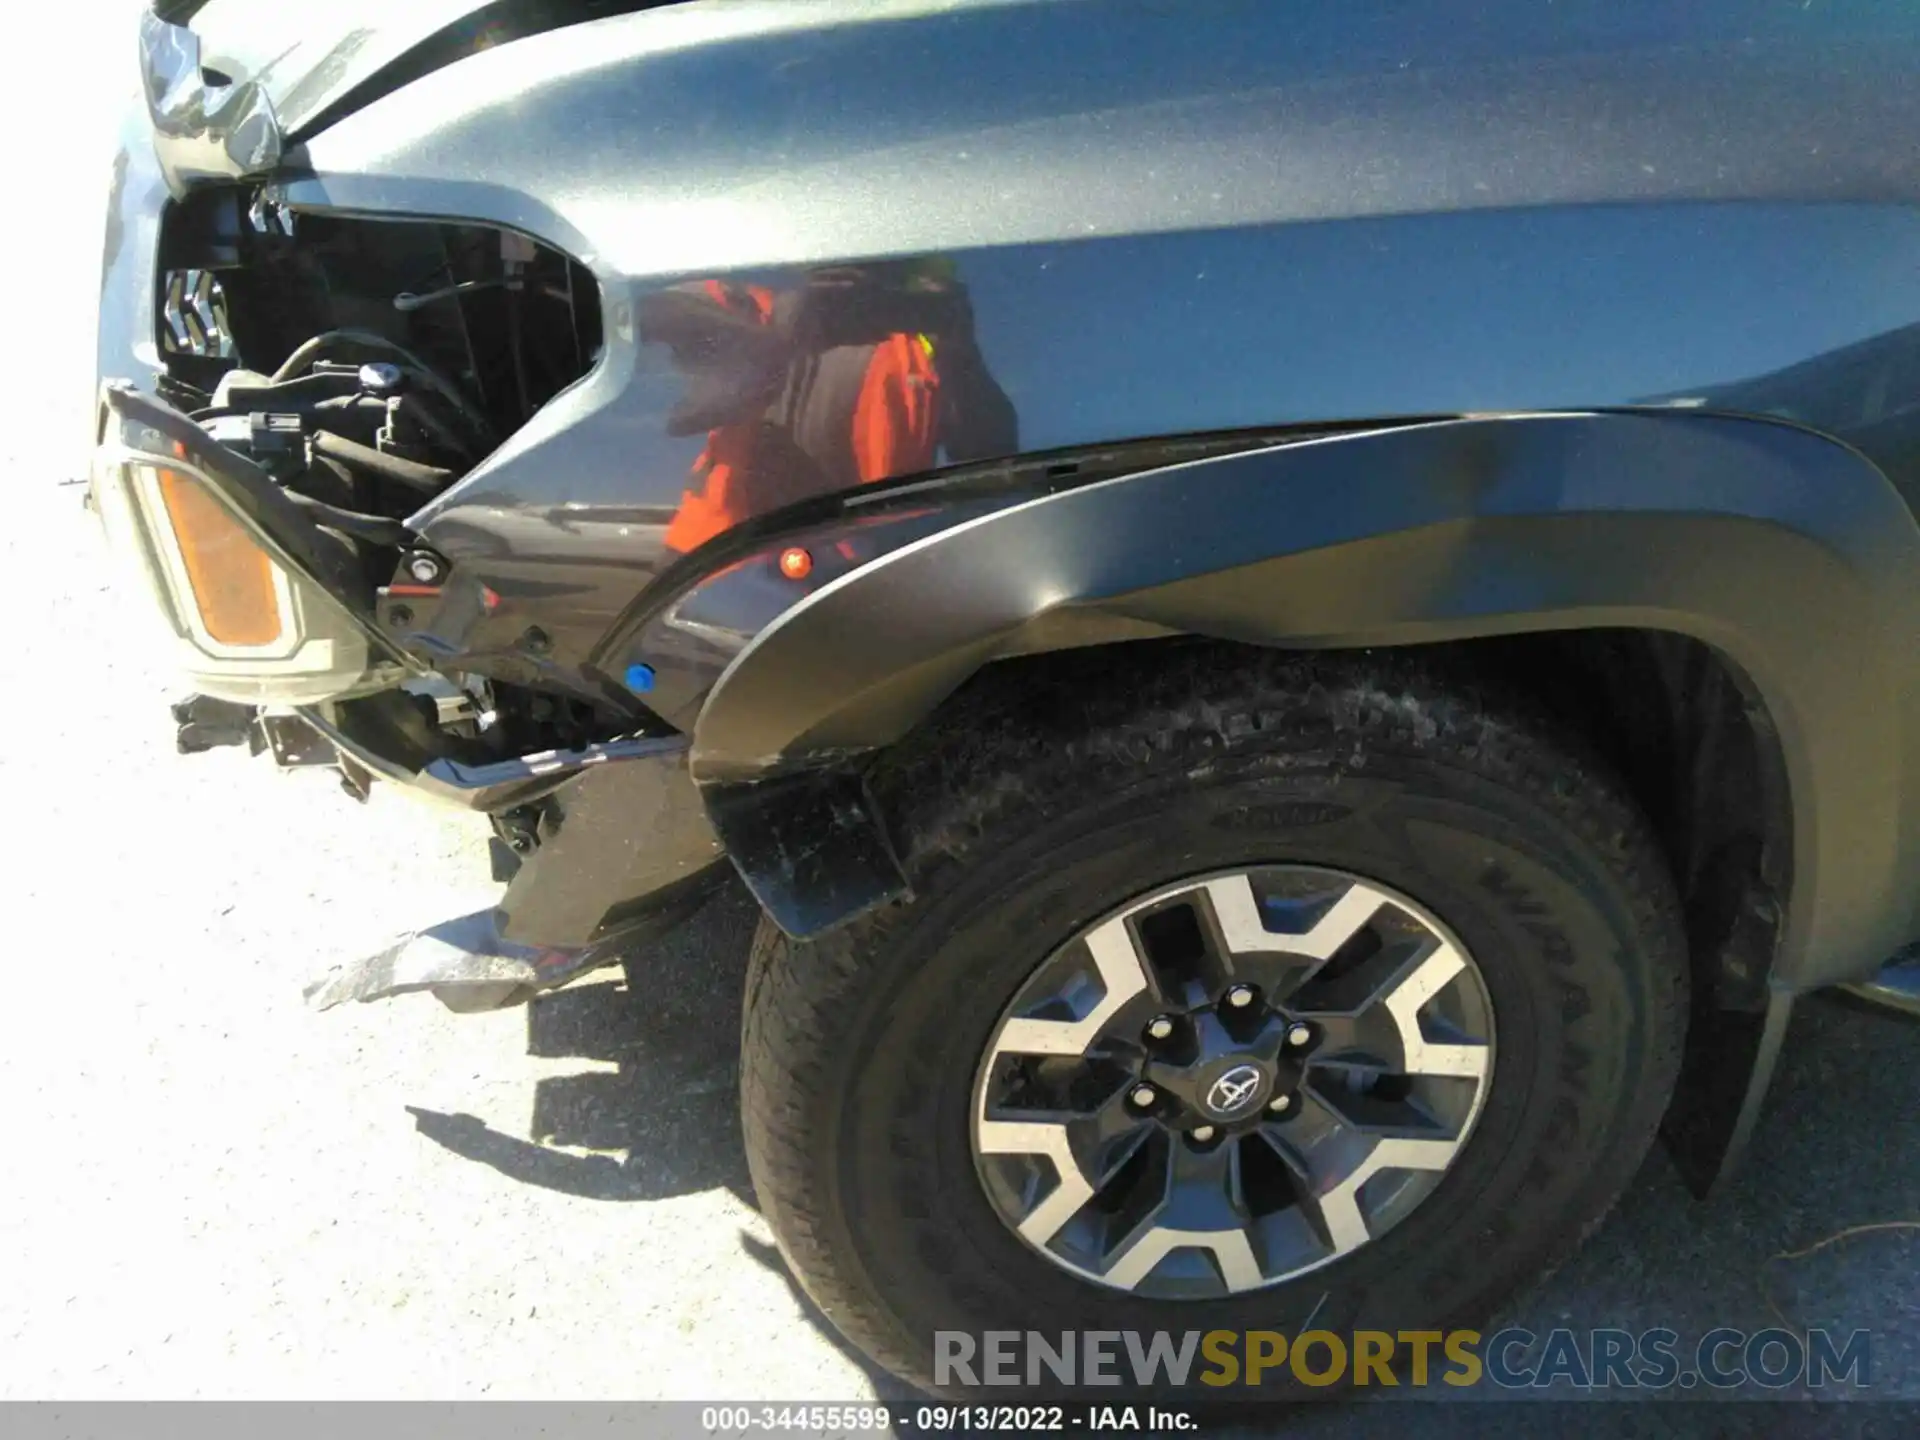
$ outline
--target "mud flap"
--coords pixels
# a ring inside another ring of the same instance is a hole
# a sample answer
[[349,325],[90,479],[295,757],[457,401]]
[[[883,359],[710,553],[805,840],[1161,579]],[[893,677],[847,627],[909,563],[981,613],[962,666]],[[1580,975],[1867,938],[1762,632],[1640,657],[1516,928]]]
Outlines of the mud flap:
[[711,784],[701,788],[715,829],[746,884],[772,921],[788,935],[801,940],[823,933],[893,900],[911,898],[910,887],[862,779],[850,773],[821,771],[737,784]]
[[1764,1010],[1756,1012],[1724,1011],[1696,1012],[1680,1080],[1662,1129],[1662,1137],[1689,1190],[1699,1199],[1713,1198],[1735,1171],[1758,1121],[1782,1048],[1795,998],[1791,992],[1776,989],[1769,996]]

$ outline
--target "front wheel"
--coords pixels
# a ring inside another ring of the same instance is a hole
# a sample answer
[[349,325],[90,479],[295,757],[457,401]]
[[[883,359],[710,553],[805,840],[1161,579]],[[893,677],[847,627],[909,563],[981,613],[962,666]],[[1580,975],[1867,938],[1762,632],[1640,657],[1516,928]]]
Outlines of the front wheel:
[[1233,658],[1200,650],[1156,671],[1126,697],[1102,689],[977,716],[900,749],[872,778],[901,843],[916,897],[810,945],[763,925],[749,973],[742,1096],[749,1160],[762,1205],[800,1282],[853,1343],[916,1385],[968,1394],[984,1332],[1329,1330],[1433,1330],[1471,1324],[1561,1256],[1605,1213],[1649,1146],[1679,1063],[1686,963],[1671,883],[1646,824],[1608,775],[1524,713],[1404,660]]

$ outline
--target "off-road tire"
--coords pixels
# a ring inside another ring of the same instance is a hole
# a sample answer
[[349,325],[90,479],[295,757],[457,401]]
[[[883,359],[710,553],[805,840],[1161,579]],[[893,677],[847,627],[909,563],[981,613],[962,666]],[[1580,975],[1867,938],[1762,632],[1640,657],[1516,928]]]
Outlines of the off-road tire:
[[[932,1391],[936,1331],[1243,1330],[1440,1328],[1469,1325],[1565,1257],[1598,1224],[1643,1159],[1670,1095],[1683,1045],[1687,975],[1684,937],[1667,863],[1641,812],[1590,754],[1511,698],[1407,654],[1304,657],[1197,648],[1167,652],[1136,673],[1083,658],[1015,690],[988,686],[879,761],[869,781],[899,849],[914,896],[806,944],[762,921],[750,961],[744,1007],[742,1089],[745,1146],[760,1206],[801,1286],[852,1343],[895,1374]],[[977,1064],[1004,1005],[1043,958],[1096,916],[1159,883],[1226,867],[1287,861],[1338,866],[1415,898],[1451,927],[1473,954],[1494,1004],[1499,1060],[1478,1124],[1437,1190],[1399,1226],[1328,1267],[1267,1289],[1205,1301],[1148,1301],[1068,1274],[1027,1248],[991,1208],[972,1163],[968,1113]]]

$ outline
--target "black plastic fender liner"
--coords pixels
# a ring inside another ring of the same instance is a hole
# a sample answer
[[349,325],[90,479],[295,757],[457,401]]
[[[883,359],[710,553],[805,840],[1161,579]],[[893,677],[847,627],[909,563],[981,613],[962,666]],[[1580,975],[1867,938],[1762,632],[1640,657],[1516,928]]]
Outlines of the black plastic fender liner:
[[[1145,634],[1185,633],[1288,647],[1346,648],[1601,626],[1677,631],[1711,644],[1742,673],[1765,705],[1792,803],[1793,872],[1773,982],[1793,991],[1863,974],[1909,937],[1917,803],[1914,781],[1920,703],[1912,641],[1920,632],[1920,529],[1884,475],[1856,451],[1796,426],[1691,412],[1615,412],[1474,418],[1332,437],[1125,476],[1014,506],[911,544],[816,592],[762,631],[715,685],[695,726],[691,775],[703,788],[761,780],[885,746],[908,731],[974,670],[998,657]],[[822,929],[835,921],[831,903],[795,903]]]

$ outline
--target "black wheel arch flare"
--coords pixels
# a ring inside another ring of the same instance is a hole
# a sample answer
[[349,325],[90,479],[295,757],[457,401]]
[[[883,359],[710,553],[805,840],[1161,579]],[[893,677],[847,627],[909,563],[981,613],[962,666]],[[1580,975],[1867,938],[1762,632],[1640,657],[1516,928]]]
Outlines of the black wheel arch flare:
[[[1669,631],[1708,643],[1747,681],[1766,713],[1791,804],[1793,862],[1772,981],[1794,991],[1869,969],[1908,936],[1918,803],[1912,787],[1920,709],[1910,637],[1920,633],[1920,529],[1888,479],[1860,453],[1808,430],[1766,420],[1651,411],[1479,417],[1344,434],[1122,476],[1012,506],[902,548],[781,614],[735,659],[708,696],[693,731],[692,770],[744,873],[781,924],[817,932],[886,897],[885,837],[864,836],[846,852],[863,885],[836,871],[830,833],[858,834],[858,787],[835,769],[902,737],[980,666],[1002,656],[1152,634],[1188,634],[1292,648],[1358,648],[1607,626]],[[787,894],[776,857],[812,828],[807,895]]]

